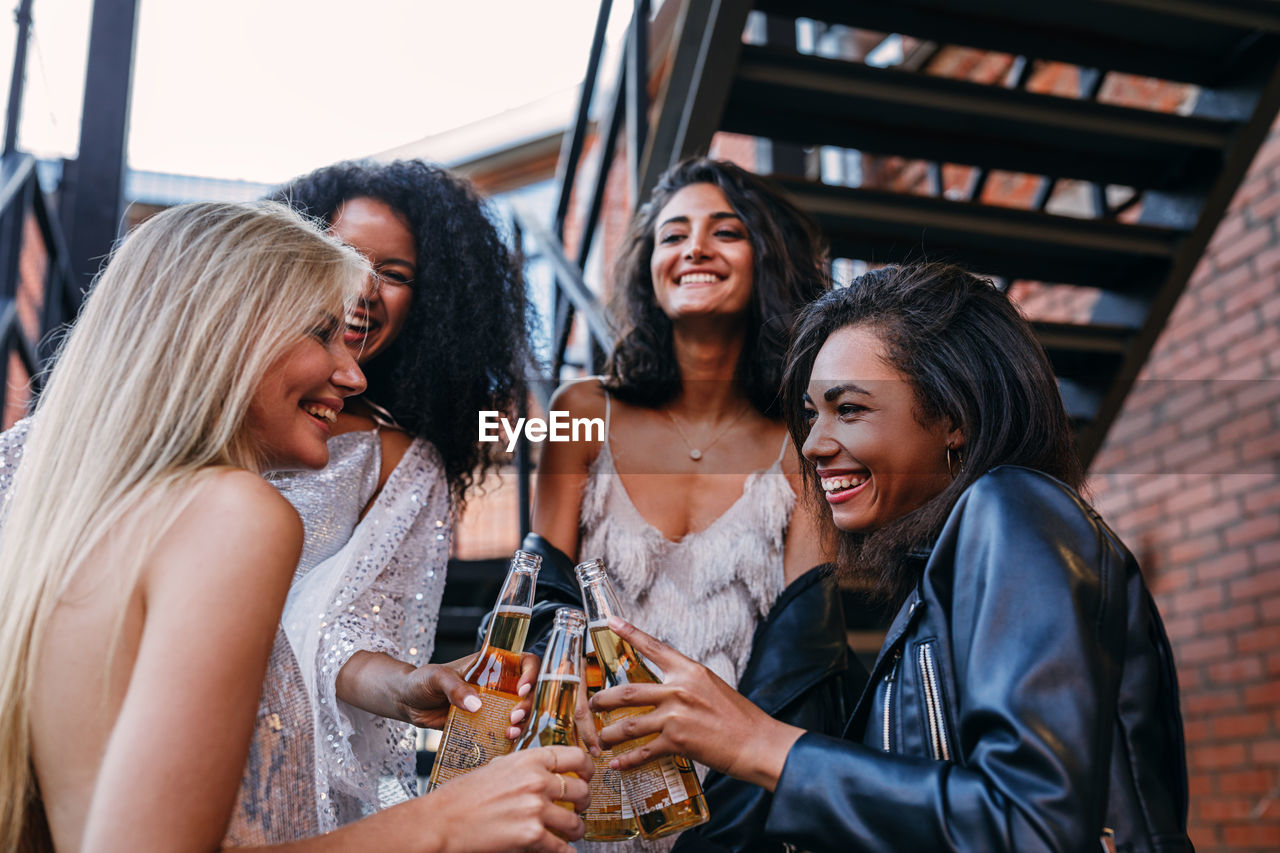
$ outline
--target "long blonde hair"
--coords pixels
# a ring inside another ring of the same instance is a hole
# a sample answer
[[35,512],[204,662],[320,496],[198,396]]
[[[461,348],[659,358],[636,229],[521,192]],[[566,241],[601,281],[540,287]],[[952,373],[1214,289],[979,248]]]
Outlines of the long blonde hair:
[[128,236],[99,277],[59,355],[39,403],[3,518],[4,534],[0,546],[0,800],[0,851],[17,847],[36,792],[30,761],[29,703],[44,629],[74,569],[131,507],[166,508],[144,516],[135,566],[125,568],[132,585],[153,541],[173,519],[181,498],[211,466],[234,466],[258,471],[264,461],[244,426],[251,398],[272,364],[327,317],[342,317],[368,267],[363,258],[282,205],[208,203],[179,206],[156,215]]

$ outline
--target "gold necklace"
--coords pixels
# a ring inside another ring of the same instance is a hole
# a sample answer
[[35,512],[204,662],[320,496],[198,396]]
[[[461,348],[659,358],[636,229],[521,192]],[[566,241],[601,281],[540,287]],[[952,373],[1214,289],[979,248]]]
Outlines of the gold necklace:
[[700,449],[695,447],[682,427],[669,408],[664,406],[661,410],[666,414],[673,424],[682,440],[688,448],[690,457],[694,462],[702,460],[705,451],[710,449],[728,430],[744,417],[752,407],[748,404],[731,420],[723,427]]

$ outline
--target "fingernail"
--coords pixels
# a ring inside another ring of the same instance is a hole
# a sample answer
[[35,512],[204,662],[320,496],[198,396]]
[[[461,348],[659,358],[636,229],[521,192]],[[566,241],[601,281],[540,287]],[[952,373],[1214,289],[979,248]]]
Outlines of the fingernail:
[[592,756],[598,758],[602,755],[602,752],[598,746],[590,746],[589,750]]
[[479,711],[482,706],[482,702],[478,696],[472,695],[465,698],[463,704],[464,709],[473,713]]
[[528,683],[525,683],[518,688],[518,696],[523,697],[527,695],[532,688],[532,684]]
[[620,769],[620,761],[617,759],[612,759],[609,764],[610,768],[616,770]]
[[513,710],[510,717],[512,724],[518,724],[526,717],[526,711],[522,708],[518,708]]

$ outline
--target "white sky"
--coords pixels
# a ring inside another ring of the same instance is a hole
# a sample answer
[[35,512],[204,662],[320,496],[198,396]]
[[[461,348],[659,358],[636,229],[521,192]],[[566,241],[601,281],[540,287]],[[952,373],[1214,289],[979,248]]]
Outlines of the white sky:
[[[491,115],[577,84],[583,75],[599,1],[593,0],[140,0],[130,126],[129,165],[136,169],[277,183],[331,161],[375,153]],[[19,146],[40,156],[72,156],[76,154],[92,0],[35,0]],[[19,0],[9,0],[0,13],[0,92],[7,93],[16,29],[11,12]],[[625,27],[629,3],[615,1],[610,40]]]

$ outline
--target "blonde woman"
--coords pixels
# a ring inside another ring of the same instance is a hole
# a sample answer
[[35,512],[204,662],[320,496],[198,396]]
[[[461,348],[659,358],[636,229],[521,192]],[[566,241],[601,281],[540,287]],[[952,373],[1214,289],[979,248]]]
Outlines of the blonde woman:
[[[0,849],[193,850],[306,839],[317,831],[309,701],[297,662],[277,624],[302,543],[302,524],[291,506],[256,474],[272,469],[324,466],[331,421],[365,380],[341,342],[343,312],[368,268],[359,256],[280,207],[207,204],[174,208],[143,224],[122,246],[96,285],[45,389],[6,505],[0,569]],[[586,804],[586,782],[559,772],[590,773],[581,751],[548,749],[509,758],[441,790],[288,849],[442,850],[568,849],[552,832],[573,838],[582,823],[551,798]]]

